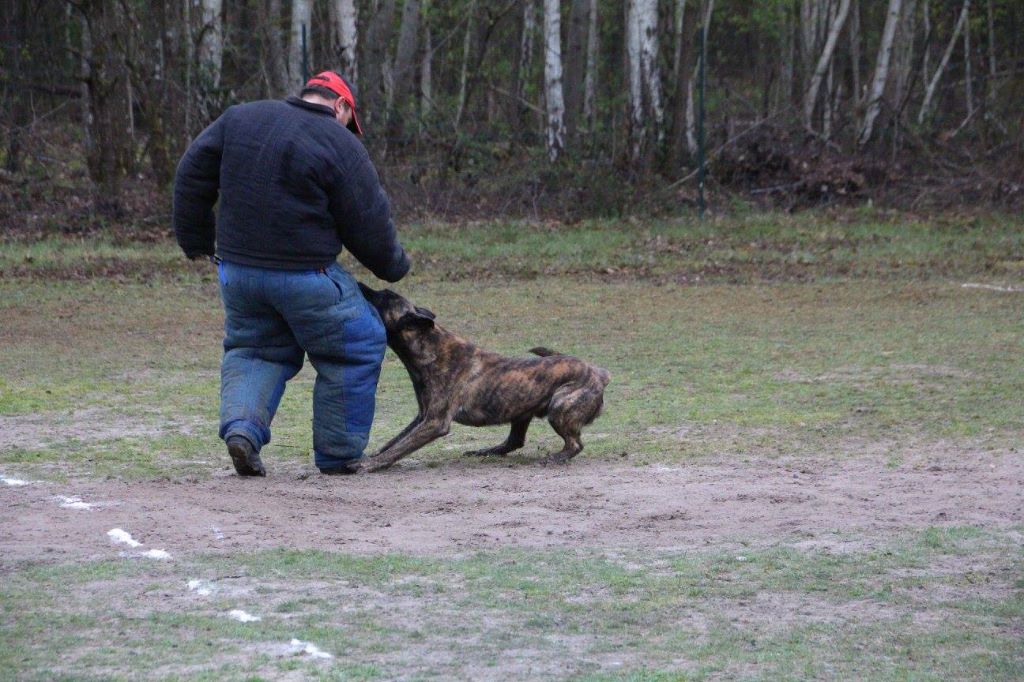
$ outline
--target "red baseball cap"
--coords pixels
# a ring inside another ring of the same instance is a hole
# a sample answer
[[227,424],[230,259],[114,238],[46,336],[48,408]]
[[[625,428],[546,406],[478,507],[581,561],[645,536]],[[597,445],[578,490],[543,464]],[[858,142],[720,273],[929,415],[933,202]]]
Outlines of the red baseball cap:
[[308,79],[306,87],[316,86],[325,88],[334,93],[345,101],[351,109],[352,113],[352,118],[347,127],[354,133],[361,136],[363,133],[356,114],[356,107],[354,97],[349,87],[341,76],[335,72],[331,71],[324,71]]

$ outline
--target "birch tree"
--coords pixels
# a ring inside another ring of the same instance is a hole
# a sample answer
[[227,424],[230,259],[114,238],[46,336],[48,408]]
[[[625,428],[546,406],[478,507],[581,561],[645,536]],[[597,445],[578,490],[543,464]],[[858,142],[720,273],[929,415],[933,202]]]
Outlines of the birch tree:
[[819,89],[823,79],[830,68],[837,43],[849,12],[851,0],[841,0],[838,10],[829,28],[825,44],[811,78],[809,87],[804,98],[804,124],[806,128],[813,129],[812,119],[818,96]]
[[547,121],[546,130],[546,145],[550,161],[555,162],[564,150],[565,144],[564,106],[562,80],[562,64],[560,30],[560,0],[544,0],[544,31],[545,57],[544,74]]
[[357,24],[358,16],[355,0],[331,0],[330,8],[333,27],[332,36],[334,43],[334,52],[338,61],[340,71],[344,78],[351,84],[358,85],[358,62],[357,58],[358,36]]
[[659,144],[664,140],[664,109],[662,101],[662,87],[658,57],[659,53],[658,38],[658,0],[640,0],[642,7],[640,14],[641,61],[645,88],[655,123],[655,135]]
[[875,71],[867,98],[866,111],[858,139],[859,146],[863,147],[871,140],[876,120],[880,112],[882,99],[889,72],[889,67],[897,25],[901,16],[902,0],[889,0],[886,18],[876,60]]
[[294,89],[303,84],[303,34],[305,31],[306,49],[309,50],[312,13],[312,0],[293,0],[292,5],[288,68],[289,89]]
[[630,104],[630,126],[632,141],[632,154],[634,159],[639,158],[648,135],[647,120],[653,119],[656,138],[660,145],[664,138],[664,111],[662,100],[660,70],[658,64],[657,15],[657,0],[628,0],[626,21],[627,43],[627,62]]

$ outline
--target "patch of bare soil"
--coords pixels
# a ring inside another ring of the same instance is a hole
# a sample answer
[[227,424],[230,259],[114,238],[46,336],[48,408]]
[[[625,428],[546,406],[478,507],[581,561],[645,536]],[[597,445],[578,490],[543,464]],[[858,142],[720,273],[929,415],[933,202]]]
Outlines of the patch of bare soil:
[[[348,477],[324,477],[310,467],[267,460],[270,475],[264,479],[242,479],[226,466],[212,477],[134,482],[89,480],[0,487],[0,566],[26,560],[69,560],[114,558],[125,546],[112,544],[106,531],[122,527],[143,544],[139,551],[157,547],[177,556],[220,551],[231,552],[280,547],[338,550],[357,553],[402,552],[421,554],[444,554],[503,547],[630,548],[666,549],[788,544],[849,552],[851,541],[859,551],[894,532],[931,526],[972,525],[1003,528],[1024,522],[1024,458],[1016,451],[922,451],[895,468],[873,454],[846,460],[770,459],[637,466],[627,462],[591,461],[583,455],[566,468],[455,459],[433,468],[408,460],[389,472]],[[69,499],[78,499],[83,505],[60,506]]]

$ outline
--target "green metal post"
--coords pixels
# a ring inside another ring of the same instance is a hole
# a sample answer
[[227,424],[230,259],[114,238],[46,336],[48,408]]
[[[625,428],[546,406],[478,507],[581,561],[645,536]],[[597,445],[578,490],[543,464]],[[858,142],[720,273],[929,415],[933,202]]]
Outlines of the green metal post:
[[302,73],[303,71],[302,79],[304,84],[310,78],[308,58],[306,25],[303,22],[301,35],[302,41]]
[[699,99],[698,122],[698,203],[700,219],[704,218],[706,206],[705,201],[705,174],[706,170],[705,157],[705,92],[706,70],[706,26],[702,26],[700,30],[699,45]]

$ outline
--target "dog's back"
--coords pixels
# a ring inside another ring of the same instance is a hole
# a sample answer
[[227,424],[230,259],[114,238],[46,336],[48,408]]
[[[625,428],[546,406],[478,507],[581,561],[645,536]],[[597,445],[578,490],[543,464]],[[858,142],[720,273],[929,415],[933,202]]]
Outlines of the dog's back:
[[[610,381],[611,375],[607,370],[587,362],[579,360],[593,371],[602,390]],[[540,357],[550,357],[555,356],[572,357],[558,351],[543,347],[533,347],[529,352]]]

